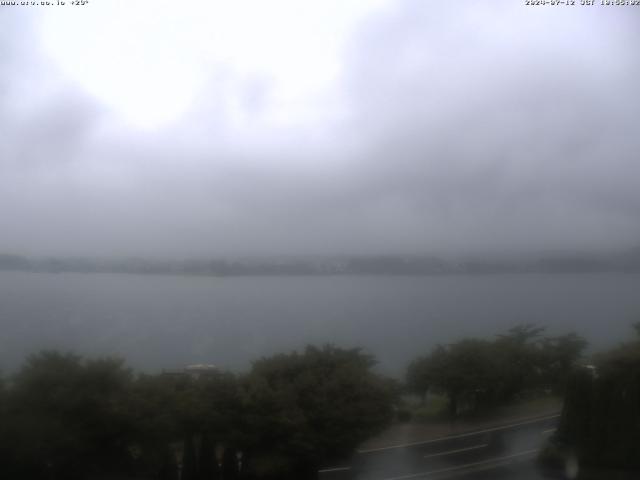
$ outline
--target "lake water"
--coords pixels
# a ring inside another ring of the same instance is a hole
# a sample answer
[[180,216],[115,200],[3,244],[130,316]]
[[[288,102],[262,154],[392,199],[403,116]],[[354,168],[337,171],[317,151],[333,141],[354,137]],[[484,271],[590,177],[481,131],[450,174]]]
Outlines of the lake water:
[[606,274],[576,275],[451,275],[414,277],[392,276],[238,277],[197,277],[91,274],[39,274],[0,272],[0,369],[9,372],[18,367],[26,355],[44,348],[70,349],[83,354],[122,355],[132,367],[148,371],[179,367],[192,363],[212,363],[235,370],[248,368],[251,360],[279,351],[330,342],[342,346],[359,346],[378,357],[380,371],[399,376],[408,362],[438,343],[446,343],[468,335],[491,336],[519,323],[533,322],[546,326],[553,335],[574,330],[586,337],[595,349],[611,346],[631,336],[630,322],[640,320],[640,275]]

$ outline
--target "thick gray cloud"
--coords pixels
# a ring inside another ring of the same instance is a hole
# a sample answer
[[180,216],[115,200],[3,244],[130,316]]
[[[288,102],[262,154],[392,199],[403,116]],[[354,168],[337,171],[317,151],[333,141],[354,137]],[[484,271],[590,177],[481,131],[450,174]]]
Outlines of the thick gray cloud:
[[633,92],[639,74],[637,57],[633,49],[638,13],[584,9],[548,12],[532,11],[508,1],[482,10],[476,2],[453,3],[433,9],[420,2],[404,2],[404,8],[371,22],[353,52],[354,75],[350,84],[353,98],[361,114],[357,121],[371,142],[370,172],[378,169],[377,195],[389,195],[413,208],[414,221],[424,224],[426,237],[461,247],[542,249],[549,248],[594,248],[637,241],[640,200],[634,187],[638,172],[636,157],[640,143],[634,120],[640,100]]
[[[638,124],[640,60],[636,53],[640,10],[629,8],[528,9],[519,2],[427,2],[410,0],[393,3],[355,25],[342,56],[341,78],[323,94],[332,116],[319,115],[284,126],[263,121],[275,101],[272,80],[265,76],[242,76],[229,67],[214,72],[189,112],[174,123],[151,131],[135,131],[120,124],[107,108],[63,75],[34,44],[38,25],[26,30],[15,26],[30,23],[27,17],[14,16],[1,33],[0,150],[0,251],[46,254],[184,256],[264,254],[411,253],[525,253],[552,250],[602,250],[629,247],[640,243],[639,146]],[[233,125],[238,112],[248,119],[241,128]]]

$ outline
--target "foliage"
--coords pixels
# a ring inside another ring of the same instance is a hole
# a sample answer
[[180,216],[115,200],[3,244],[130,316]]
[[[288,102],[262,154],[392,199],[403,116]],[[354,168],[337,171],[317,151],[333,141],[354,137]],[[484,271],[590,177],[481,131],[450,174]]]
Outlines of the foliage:
[[541,374],[543,383],[551,387],[558,393],[564,393],[564,389],[570,375],[587,346],[586,340],[575,333],[568,334],[550,338],[544,338],[541,345],[540,362],[542,366],[542,370]]
[[473,413],[512,401],[523,396],[526,392],[545,389],[561,391],[568,374],[580,358],[586,346],[585,340],[573,333],[556,337],[540,337],[545,329],[531,325],[520,325],[493,340],[467,338],[445,346],[439,345],[429,354],[413,361],[408,367],[406,379],[409,390],[424,397],[427,391],[444,393],[448,398],[450,415],[454,416],[464,413]]
[[442,420],[445,418],[448,412],[449,404],[447,397],[445,395],[435,394],[431,393],[423,403],[412,411],[412,417],[419,422],[426,422]]
[[245,381],[245,395],[248,414],[254,427],[253,444],[249,447],[263,449],[267,444],[273,447],[267,456],[271,459],[283,458],[288,453],[289,463],[284,470],[282,461],[270,466],[260,463],[259,467],[263,474],[269,473],[282,479],[283,473],[295,476],[305,474],[304,470],[310,467],[315,468],[324,462],[346,456],[361,442],[379,431],[392,417],[393,390],[392,385],[371,371],[374,362],[372,357],[362,354],[358,349],[348,350],[327,346],[321,349],[309,346],[303,353],[281,354],[255,362],[251,372]]
[[[580,461],[587,464],[619,468],[640,468],[640,337],[602,354],[596,356],[594,366],[577,370],[572,375],[568,386],[565,404],[555,442],[577,452]],[[637,330],[637,324],[633,327]]]
[[43,352],[28,359],[26,364],[14,379],[6,400],[6,413],[7,419],[2,437],[11,439],[11,451],[8,467],[15,477],[32,478],[51,476],[62,478],[80,478],[88,472],[107,471],[126,462],[126,446],[122,440],[128,436],[130,429],[124,401],[132,378],[129,370],[116,360],[103,359],[84,362],[77,356],[52,352]]
[[371,371],[374,359],[356,350],[346,350],[328,346],[321,349],[310,347],[302,353],[279,355],[257,361],[249,373],[241,376],[216,370],[195,375],[184,373],[135,376],[121,361],[113,359],[87,360],[72,354],[45,352],[30,357],[20,371],[8,382],[0,381],[0,461],[8,478],[50,479],[83,479],[106,474],[144,478],[177,479],[178,463],[182,468],[182,479],[211,478],[222,473],[225,478],[236,478],[240,468],[245,478],[306,478],[325,459],[348,455],[358,443],[377,432],[390,418],[394,391],[388,382]]

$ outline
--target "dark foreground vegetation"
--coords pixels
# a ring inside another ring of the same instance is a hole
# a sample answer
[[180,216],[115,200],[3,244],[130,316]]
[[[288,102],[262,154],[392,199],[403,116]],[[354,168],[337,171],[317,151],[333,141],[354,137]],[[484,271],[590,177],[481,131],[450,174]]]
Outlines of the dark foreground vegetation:
[[222,478],[310,478],[320,464],[346,456],[361,442],[384,427],[392,419],[393,384],[371,372],[372,358],[357,351],[328,347],[321,349],[309,347],[302,353],[279,355],[257,361],[249,373],[240,375],[216,371],[136,376],[119,361],[110,359],[84,360],[74,355],[46,352],[30,357],[22,369],[0,389],[0,462],[3,478],[39,479],[130,478],[178,479],[180,471],[183,480]]
[[281,354],[257,360],[248,373],[234,374],[205,366],[154,375],[137,374],[116,359],[84,359],[75,355],[50,351],[31,356],[15,375],[0,381],[0,464],[7,478],[50,479],[253,479],[314,479],[318,468],[347,459],[361,442],[383,430],[394,418],[407,421],[411,413],[401,408],[407,393],[417,394],[425,401],[430,395],[446,401],[449,418],[480,414],[514,402],[553,395],[566,396],[560,428],[544,455],[549,464],[563,465],[572,454],[581,462],[627,468],[640,466],[640,338],[595,358],[595,365],[586,365],[582,356],[587,343],[577,335],[546,336],[542,328],[524,324],[492,339],[468,338],[436,349],[410,363],[405,386],[373,372],[374,359],[357,349],[307,347],[303,353]]
[[543,453],[542,458],[546,464],[564,467],[568,462],[585,467],[640,470],[640,322],[634,325],[637,334],[635,339],[609,351],[595,356],[593,365],[588,368],[576,369],[569,379],[562,416],[557,433]]
[[545,329],[531,325],[522,325],[514,328],[492,340],[468,338],[446,346],[438,346],[428,355],[417,359],[410,364],[407,373],[407,388],[425,399],[428,393],[444,393],[448,402],[450,416],[471,415],[483,412],[512,402],[545,394],[563,395],[567,377],[580,360],[587,343],[583,338],[573,333],[556,337],[542,335]]

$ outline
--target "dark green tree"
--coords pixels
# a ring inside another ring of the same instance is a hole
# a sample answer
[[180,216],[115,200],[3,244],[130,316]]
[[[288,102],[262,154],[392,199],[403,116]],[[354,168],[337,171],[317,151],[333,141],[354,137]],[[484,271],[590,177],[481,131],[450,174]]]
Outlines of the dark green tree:
[[445,347],[441,346],[436,347],[430,356],[425,358],[422,368],[434,389],[443,393],[448,397],[450,415],[455,416],[463,412],[475,412],[480,407],[491,403],[495,392],[496,363],[491,351],[491,343],[485,340],[471,339],[465,339]]
[[464,339],[446,346],[437,346],[429,355],[418,358],[409,365],[406,378],[407,386],[410,391],[424,396],[427,390],[443,392],[448,398],[451,416],[455,416],[464,412],[471,413],[514,401],[526,394],[538,394],[543,390],[550,388],[561,391],[569,373],[581,358],[586,342],[575,333],[556,337],[542,337],[544,328],[528,324],[512,328],[505,334],[499,335],[492,341],[472,338]]
[[83,362],[79,356],[54,352],[43,352],[28,359],[25,365],[14,378],[7,402],[8,435],[11,440],[11,467],[16,475],[25,478],[84,478],[92,472],[107,472],[124,468],[128,460],[126,445],[131,429],[125,406],[125,401],[132,374],[117,360],[105,359]]
[[595,365],[576,369],[569,379],[565,402],[559,427],[553,443],[547,450],[545,457],[558,456],[558,452],[576,452],[581,463],[618,469],[625,468],[636,469],[640,468],[640,339],[636,338],[595,357]]
[[261,476],[279,478],[303,478],[313,472],[324,462],[348,456],[357,445],[383,428],[392,417],[394,398],[394,391],[390,383],[372,371],[374,359],[357,349],[343,349],[332,346],[318,348],[309,346],[303,353],[282,354],[256,361],[244,382],[244,397],[248,422],[246,426],[248,435],[246,447],[253,456],[252,469]]
[[433,383],[433,379],[431,375],[429,357],[423,356],[412,361],[407,368],[406,377],[405,379],[406,387],[409,392],[419,396],[423,404],[425,403],[427,395]]
[[495,341],[494,349],[499,368],[498,374],[499,380],[499,401],[508,402],[513,400],[524,391],[540,388],[542,379],[542,368],[541,364],[542,358],[540,348],[542,340],[542,334],[546,328],[530,324],[524,324],[511,328],[506,334],[498,335]]
[[588,344],[584,338],[574,333],[543,339],[539,357],[539,367],[543,384],[553,389],[556,393],[563,394],[569,376],[583,356],[584,351]]

